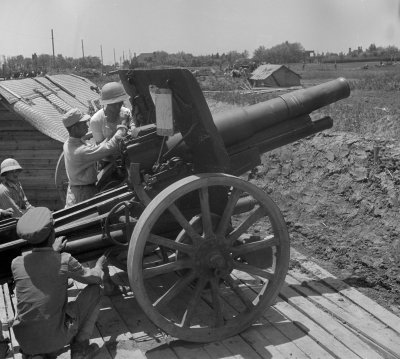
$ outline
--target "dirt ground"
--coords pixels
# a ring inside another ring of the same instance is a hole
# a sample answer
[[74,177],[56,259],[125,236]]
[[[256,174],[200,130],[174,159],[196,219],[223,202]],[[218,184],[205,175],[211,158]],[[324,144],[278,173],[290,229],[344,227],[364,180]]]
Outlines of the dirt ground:
[[[314,258],[315,262],[324,267],[333,274],[400,316],[400,226],[399,217],[400,201],[397,187],[400,182],[400,144],[394,141],[369,138],[353,133],[328,130],[262,155],[262,163],[251,177],[253,182],[266,190],[279,206],[287,222],[293,247]],[[230,106],[225,104],[209,102],[211,113],[227,110]]]

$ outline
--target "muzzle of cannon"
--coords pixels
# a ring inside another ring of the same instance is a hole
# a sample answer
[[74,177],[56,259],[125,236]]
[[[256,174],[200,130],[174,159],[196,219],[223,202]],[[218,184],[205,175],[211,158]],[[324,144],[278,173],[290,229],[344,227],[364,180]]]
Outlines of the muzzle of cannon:
[[[290,246],[289,235],[283,216],[274,202],[262,189],[239,177],[260,163],[260,156],[266,152],[331,127],[333,122],[329,116],[313,121],[310,116],[311,112],[350,96],[349,84],[342,78],[302,90],[291,92],[261,103],[212,116],[200,87],[191,73],[183,69],[162,70],[121,70],[119,74],[124,87],[131,98],[132,112],[141,125],[120,144],[121,160],[118,165],[126,172],[126,180],[115,188],[100,193],[95,197],[70,208],[54,212],[56,234],[68,237],[67,250],[80,260],[96,259],[107,248],[112,248],[111,262],[128,273],[130,285],[138,303],[153,322],[171,336],[186,340],[204,342],[222,339],[238,333],[253,323],[274,301],[284,281],[288,269]],[[8,222],[3,225],[4,230],[0,245],[1,277],[3,281],[10,278],[9,264],[14,257],[27,248],[25,241],[5,234],[11,232],[15,222]],[[167,107],[158,108],[157,94],[162,94],[162,105]],[[158,118],[171,120],[167,125]]]

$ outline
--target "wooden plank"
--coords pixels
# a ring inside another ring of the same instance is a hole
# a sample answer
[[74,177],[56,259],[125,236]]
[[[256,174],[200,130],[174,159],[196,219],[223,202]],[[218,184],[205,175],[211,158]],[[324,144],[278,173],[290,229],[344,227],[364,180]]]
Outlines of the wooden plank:
[[1,113],[0,118],[0,128],[3,130],[28,131],[37,131],[34,127],[24,120],[20,116],[16,115],[11,112],[7,113]]
[[165,344],[158,347],[156,347],[147,351],[146,352],[146,358],[149,359],[178,359],[178,357],[171,349],[168,345]]
[[[290,277],[286,278],[291,285],[296,285],[296,290],[303,294],[308,295],[309,299],[329,312],[358,332],[363,334],[367,338],[377,344],[385,350],[395,356],[400,352],[400,335],[375,318],[369,313],[336,292],[322,283],[311,279],[303,273],[299,271],[292,270],[291,273],[296,280],[294,282]],[[313,293],[303,285],[306,285],[314,291]]]
[[44,140],[62,145],[60,142],[53,139],[36,130],[34,130],[22,129],[18,131],[12,130],[8,130],[2,129],[0,133],[0,140],[6,142],[13,142],[17,141],[20,143],[26,142],[30,142],[34,140]]
[[[90,340],[91,343],[96,343],[100,348],[100,349],[98,353],[96,353],[96,357],[107,359],[109,359],[113,358],[109,353],[109,352],[104,344],[104,343],[103,339],[96,325],[95,327]],[[75,300],[80,291],[85,285],[76,281],[74,281],[74,289],[70,288],[68,291],[69,295],[69,301]],[[63,354],[63,359],[69,359],[70,357],[70,350],[68,346],[68,350]]]
[[[292,350],[285,350],[283,354],[274,343],[276,340],[275,332],[268,331],[270,332],[264,337],[260,332],[259,328],[252,327],[247,330],[241,333],[240,335],[258,354],[262,358],[290,358],[290,357],[302,359],[303,358],[307,358],[307,356],[298,349]],[[286,338],[283,340],[287,342]]]
[[[325,339],[325,345],[324,349],[329,352],[341,355],[346,355],[345,358],[359,358],[345,346],[341,343],[336,340],[334,335],[329,336],[329,331],[326,331],[314,322],[309,320],[309,324],[310,324],[315,334],[311,336],[315,341],[320,342],[320,337]],[[235,271],[234,275],[244,283],[247,281],[250,283],[255,283],[259,282],[254,277],[242,272]],[[248,293],[253,291],[253,288],[255,284],[251,284],[251,291],[249,290],[245,291],[246,295],[253,300],[254,298]],[[281,290],[281,293],[287,291],[292,291],[285,284]],[[287,316],[293,321],[297,320],[289,316]],[[299,300],[308,301],[304,298],[299,298]],[[229,303],[235,303],[231,298]],[[311,333],[304,331],[305,334],[309,335]],[[258,288],[255,288],[254,291],[257,292]],[[299,314],[295,312],[294,314]],[[294,291],[291,292],[295,293]],[[326,337],[325,332],[327,335]]]
[[50,151],[47,149],[40,149],[33,151],[30,149],[24,148],[11,150],[8,148],[3,148],[0,153],[2,158],[7,158],[9,157],[18,159],[22,158],[27,159],[33,159],[37,158],[41,159],[43,158],[59,160],[58,159],[61,153],[61,150],[60,152],[52,150]]
[[299,327],[303,331],[327,351],[331,355],[337,358],[347,359],[354,358],[361,358],[337,340],[334,335],[322,328],[309,317],[305,315],[292,306],[287,302],[283,300],[279,300],[274,306],[280,313],[294,322],[298,323]]
[[229,351],[233,354],[235,358],[252,359],[258,359],[262,357],[249,345],[249,344],[245,342],[241,336],[237,335],[236,336],[226,339],[222,341],[223,345],[225,345]]
[[209,354],[212,359],[216,359],[223,358],[225,359],[230,358],[237,358],[237,356],[234,356],[227,348],[227,347],[219,342],[213,342],[209,343],[205,343],[203,347],[205,351]]
[[[118,358],[125,359],[123,358],[142,359],[146,357],[140,349],[138,349],[130,331],[127,327],[119,314],[115,309],[111,301],[110,297],[104,296],[102,298],[102,307],[98,318],[96,322],[97,327],[105,343],[105,345],[110,354],[113,358],[118,354]],[[76,285],[79,289],[83,289],[86,286],[76,281]]]
[[269,323],[276,327],[280,331],[296,345],[304,353],[310,358],[318,358],[333,359],[334,357],[329,353],[325,350],[304,331],[299,328],[299,323],[296,323],[286,318],[273,307],[272,307],[264,313],[263,317],[267,319]]
[[[7,315],[9,323],[13,322],[14,317],[15,315],[13,307],[17,308],[16,307],[16,300],[14,296],[14,298],[15,304],[13,303],[12,302],[12,298],[10,294],[9,289],[7,285],[3,285],[4,297],[5,303],[7,310]],[[22,355],[19,352],[20,347],[14,335],[12,328],[10,328],[9,331],[11,342],[11,349],[13,353],[13,357],[16,359],[22,359]]]
[[316,277],[324,281],[329,286],[339,292],[362,308],[364,309],[386,324],[387,326],[400,333],[400,318],[394,314],[366,296],[337,278],[327,271],[306,258],[306,257],[292,248],[291,253],[292,258],[298,260],[302,266]]
[[[150,350],[152,349],[168,343],[171,339],[166,336],[163,332],[152,323],[137,303],[129,286],[128,277],[126,273],[112,266],[109,266],[111,276],[116,285],[123,286],[123,294],[110,297],[115,308],[120,314],[123,320],[130,331],[139,348],[144,351]],[[164,347],[163,352],[168,351]],[[167,354],[171,355],[172,351]]]
[[188,342],[178,341],[175,346],[172,342],[171,347],[174,352],[178,357],[178,358],[185,359],[211,359],[211,357],[205,349],[204,351],[203,345],[195,343],[190,343]]
[[39,170],[42,169],[52,169],[54,174],[54,172],[58,161],[53,158],[41,158],[35,159],[35,161],[33,164],[31,159],[29,157],[28,159],[24,158],[18,158],[18,161],[25,171],[25,169],[34,168]]
[[9,340],[10,342],[9,346],[11,350],[7,354],[6,358],[14,358],[13,349],[11,345],[12,341],[11,330],[9,326],[10,325],[8,312],[9,310],[6,304],[5,297],[5,292],[3,288],[3,286],[7,286],[6,282],[5,284],[1,285],[0,296],[0,325],[2,325],[2,333],[4,338]]
[[[307,358],[308,356],[287,337],[284,333],[280,331],[263,317],[260,317],[249,329],[241,333],[240,336],[245,339],[245,342],[255,349],[260,356],[264,358],[277,357],[284,357]],[[224,307],[227,311],[229,306],[235,309],[234,313],[241,310],[242,304],[241,300],[235,295],[229,294],[228,296],[226,290],[221,290],[221,297],[225,303]],[[249,281],[243,281],[244,285],[240,286],[243,293],[253,302],[255,296],[254,289],[257,285],[253,277],[248,276]],[[251,282],[252,288],[246,286]],[[301,336],[306,336],[303,332]],[[258,287],[256,291],[261,290]],[[236,276],[236,280],[240,280]]]
[[[319,325],[330,333],[335,336],[336,339],[356,353],[365,357],[378,359],[383,357],[377,353],[373,352],[372,348],[368,345],[340,322],[333,320],[331,315],[326,312],[325,308],[318,308],[312,302],[312,296],[315,296],[315,292],[309,291],[308,290],[306,295],[307,299],[298,294],[298,292],[289,287],[285,287],[281,292],[281,296],[300,311],[311,318]],[[302,284],[294,281],[290,274],[286,278],[286,282],[292,286],[297,284],[296,289]],[[291,275],[294,271],[290,271]]]
[[5,142],[4,140],[0,142],[0,151],[13,151],[24,150],[29,147],[31,151],[42,150],[44,149],[49,150],[58,150],[63,147],[61,143],[57,142],[50,141],[46,139],[39,139],[35,140],[22,142]]

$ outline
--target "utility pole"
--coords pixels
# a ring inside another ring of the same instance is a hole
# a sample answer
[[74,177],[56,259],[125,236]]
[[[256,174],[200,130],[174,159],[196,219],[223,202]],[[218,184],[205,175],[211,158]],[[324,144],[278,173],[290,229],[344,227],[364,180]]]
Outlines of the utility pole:
[[101,59],[101,74],[103,74],[103,65],[104,67],[103,62],[103,56],[102,45],[100,45]]
[[51,33],[52,45],[53,61],[53,68],[55,68],[55,57],[54,42],[53,29],[51,29]]
[[83,39],[81,40],[82,48],[82,56],[84,60],[85,57],[84,52],[84,48]]
[[115,52],[115,48],[113,49],[114,53],[114,68],[116,64],[116,57]]

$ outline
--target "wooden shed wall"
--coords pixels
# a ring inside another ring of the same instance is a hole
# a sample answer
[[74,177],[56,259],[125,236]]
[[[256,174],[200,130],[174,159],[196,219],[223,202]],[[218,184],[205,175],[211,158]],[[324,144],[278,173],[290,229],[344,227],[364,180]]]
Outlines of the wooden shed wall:
[[291,71],[284,68],[282,68],[275,72],[274,75],[276,79],[281,86],[295,86],[300,85],[300,77]]
[[52,210],[56,210],[62,208],[63,206],[54,182],[54,177],[58,159],[62,152],[62,143],[51,138],[45,135],[40,132],[19,115],[9,110],[0,103],[0,162],[7,158],[14,158],[19,162],[23,169],[20,180],[29,201],[32,205],[39,206],[45,206]]

